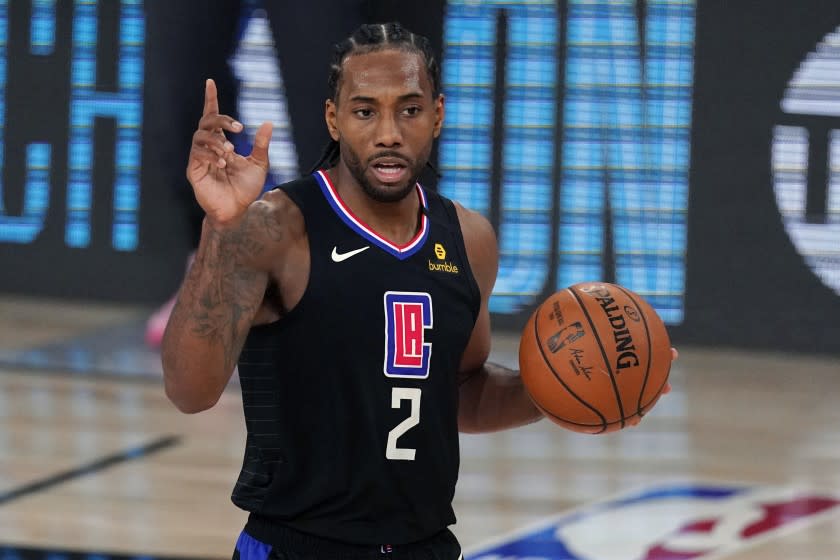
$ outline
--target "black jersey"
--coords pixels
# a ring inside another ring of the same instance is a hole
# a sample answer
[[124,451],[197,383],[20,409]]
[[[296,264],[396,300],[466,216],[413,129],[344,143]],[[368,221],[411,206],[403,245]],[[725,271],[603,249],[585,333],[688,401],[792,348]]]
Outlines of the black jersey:
[[240,357],[239,368],[247,432],[244,463],[231,499],[254,516],[307,533],[358,544],[401,544],[429,537],[456,521],[451,507],[459,466],[457,419],[458,398],[456,373],[480,308],[479,290],[470,269],[455,208],[449,200],[418,185],[416,191],[422,206],[419,232],[408,244],[398,247],[367,227],[341,200],[324,172],[280,186],[302,211],[307,230],[311,263],[309,280],[301,301],[278,322],[252,328]]

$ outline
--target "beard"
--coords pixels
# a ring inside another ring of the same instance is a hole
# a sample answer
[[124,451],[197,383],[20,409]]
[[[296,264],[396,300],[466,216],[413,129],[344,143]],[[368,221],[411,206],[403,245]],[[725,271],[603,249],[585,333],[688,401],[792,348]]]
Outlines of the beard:
[[[406,160],[400,155],[394,152],[386,150],[375,154],[363,165],[357,153],[346,144],[342,144],[340,149],[342,159],[353,177],[362,188],[366,195],[377,202],[388,203],[398,202],[410,194],[414,189],[425,162],[413,162]],[[398,157],[404,161],[409,172],[405,184],[386,185],[374,185],[365,174],[370,162],[379,157]]]

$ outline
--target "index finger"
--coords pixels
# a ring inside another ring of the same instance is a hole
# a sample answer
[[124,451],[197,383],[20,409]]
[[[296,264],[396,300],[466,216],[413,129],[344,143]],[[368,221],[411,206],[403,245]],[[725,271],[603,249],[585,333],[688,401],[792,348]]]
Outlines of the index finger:
[[214,80],[210,79],[207,79],[205,85],[205,92],[204,103],[203,116],[210,114],[216,114],[219,112],[218,97],[217,89]]

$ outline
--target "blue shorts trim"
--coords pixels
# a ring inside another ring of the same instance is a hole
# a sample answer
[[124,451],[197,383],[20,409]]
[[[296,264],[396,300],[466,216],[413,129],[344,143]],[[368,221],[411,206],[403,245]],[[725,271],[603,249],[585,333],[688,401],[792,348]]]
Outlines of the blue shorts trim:
[[236,552],[235,556],[242,560],[267,560],[272,548],[271,546],[255,539],[242,530],[236,543]]

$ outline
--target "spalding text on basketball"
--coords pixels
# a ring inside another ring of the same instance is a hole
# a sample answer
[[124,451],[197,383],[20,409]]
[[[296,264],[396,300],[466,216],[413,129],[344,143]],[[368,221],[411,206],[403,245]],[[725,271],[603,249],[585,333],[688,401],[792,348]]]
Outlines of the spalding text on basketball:
[[609,290],[604,286],[593,286],[581,290],[594,296],[605,313],[612,329],[615,343],[615,350],[618,355],[615,364],[616,370],[639,366],[639,360],[629,329],[627,329],[625,316],[612,298]]

